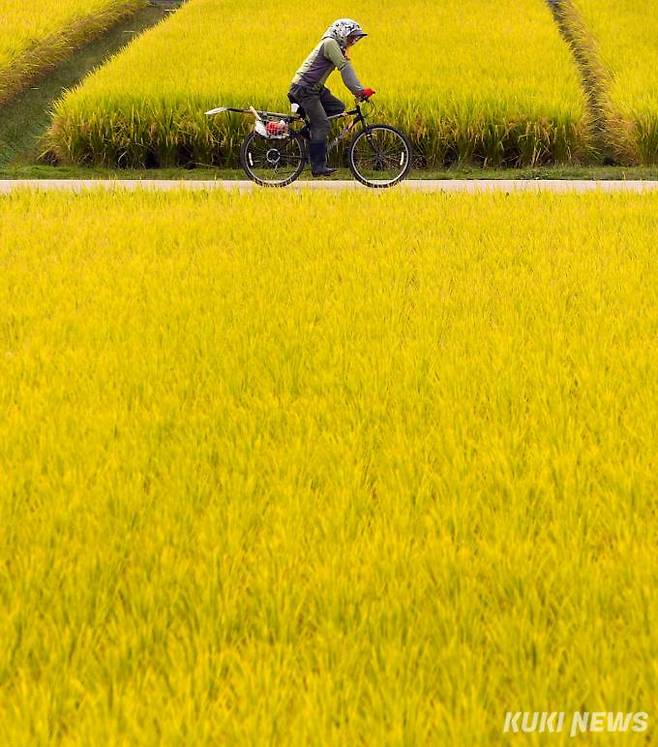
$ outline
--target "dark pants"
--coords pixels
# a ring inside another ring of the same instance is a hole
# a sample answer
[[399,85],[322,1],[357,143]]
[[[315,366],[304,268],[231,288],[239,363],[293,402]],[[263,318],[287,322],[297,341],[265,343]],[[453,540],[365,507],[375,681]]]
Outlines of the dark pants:
[[301,106],[309,119],[311,124],[311,142],[325,144],[331,127],[328,117],[343,113],[346,107],[340,100],[333,96],[327,88],[323,87],[319,93],[305,87],[293,84],[289,93],[289,98]]

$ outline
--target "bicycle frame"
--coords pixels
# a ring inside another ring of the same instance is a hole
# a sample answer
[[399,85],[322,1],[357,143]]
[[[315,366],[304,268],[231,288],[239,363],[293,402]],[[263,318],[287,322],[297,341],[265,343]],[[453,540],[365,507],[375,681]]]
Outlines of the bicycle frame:
[[365,127],[366,123],[366,118],[362,112],[360,104],[357,104],[355,108],[349,111],[346,111],[340,114],[329,117],[329,120],[336,120],[348,117],[354,117],[329,144],[328,142],[327,150],[330,151],[336,148],[337,145],[348,137],[353,130],[360,124]]
[[[341,142],[346,139],[355,128],[360,124],[364,127],[366,126],[366,117],[363,113],[361,107],[362,102],[357,102],[354,108],[339,114],[328,116],[329,121],[351,117],[353,118],[327,146],[327,151],[332,151]],[[252,107],[248,108],[220,107],[206,112],[206,115],[213,115],[225,112],[239,113],[244,114],[251,114],[255,116],[259,119],[263,116],[268,117],[279,118],[291,125],[295,123],[303,123],[307,126],[310,124],[308,119],[304,116],[297,114],[282,113],[263,110],[257,110]]]

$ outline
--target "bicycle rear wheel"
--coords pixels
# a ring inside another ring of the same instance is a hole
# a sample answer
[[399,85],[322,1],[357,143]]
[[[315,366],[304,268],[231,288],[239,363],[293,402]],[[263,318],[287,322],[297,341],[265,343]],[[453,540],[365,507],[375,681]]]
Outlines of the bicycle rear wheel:
[[240,158],[242,166],[248,177],[253,181],[261,186],[274,187],[284,187],[295,181],[303,171],[306,160],[306,152],[302,138],[296,133],[290,133],[289,137],[282,139],[265,138],[253,130],[245,139],[241,147]]
[[349,149],[349,166],[352,173],[359,182],[371,188],[387,188],[395,185],[407,177],[411,169],[412,157],[412,149],[409,140],[402,132],[388,125],[378,124],[366,126],[354,139]]

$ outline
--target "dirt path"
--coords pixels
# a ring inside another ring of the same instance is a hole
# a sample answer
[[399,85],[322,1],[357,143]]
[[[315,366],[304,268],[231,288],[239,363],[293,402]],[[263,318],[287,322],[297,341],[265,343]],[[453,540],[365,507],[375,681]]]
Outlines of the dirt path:
[[[658,181],[630,181],[556,180],[408,180],[395,189],[416,192],[460,192],[471,193],[494,192],[575,192],[582,193],[595,191],[639,193],[658,190]],[[125,190],[132,191],[141,189],[158,191],[185,190],[207,190],[220,189],[231,191],[245,192],[260,188],[247,181],[116,180],[17,180],[0,180],[0,194],[6,194],[23,189],[78,192],[98,190]],[[299,181],[286,189],[318,189],[331,191],[356,189],[361,190],[366,188],[353,181]]]
[[50,110],[54,102],[64,90],[75,86],[90,72],[124,47],[138,35],[163,19],[181,3],[170,0],[152,0],[153,4],[140,10],[115,25],[106,32],[71,54],[69,58],[38,80],[29,88],[14,97],[2,107],[0,119],[0,166],[22,161],[33,162],[39,154],[39,140],[50,124]]

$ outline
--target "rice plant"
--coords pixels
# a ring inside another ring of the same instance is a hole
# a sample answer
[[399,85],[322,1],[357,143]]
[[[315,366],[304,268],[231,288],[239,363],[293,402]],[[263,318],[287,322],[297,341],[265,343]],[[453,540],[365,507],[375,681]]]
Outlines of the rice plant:
[[[656,710],[657,566],[658,318],[658,195],[429,195],[353,193],[100,193],[81,195],[23,193],[0,201],[0,745],[44,745],[459,745],[479,747],[511,743],[501,734],[506,710]],[[550,736],[551,745],[575,744],[564,734]],[[547,744],[549,737],[537,734],[523,743]]]
[[[439,3],[429,0],[384,4],[370,0],[354,0],[349,10],[368,30],[369,38],[353,49],[354,63],[364,82],[378,90],[375,120],[388,120],[410,132],[421,165],[433,166],[464,162],[486,165],[525,165],[584,160],[591,146],[588,117],[575,66],[543,0],[451,0]],[[288,110],[286,95],[293,73],[327,27],[337,17],[345,16],[345,5],[335,0],[313,5],[298,0],[276,5],[248,0],[192,0],[167,22],[152,30],[56,104],[50,143],[61,160],[131,166],[168,165],[185,162],[235,164],[246,124],[242,118],[204,119],[203,111],[220,103]],[[337,75],[330,86],[349,103],[350,98]]]

